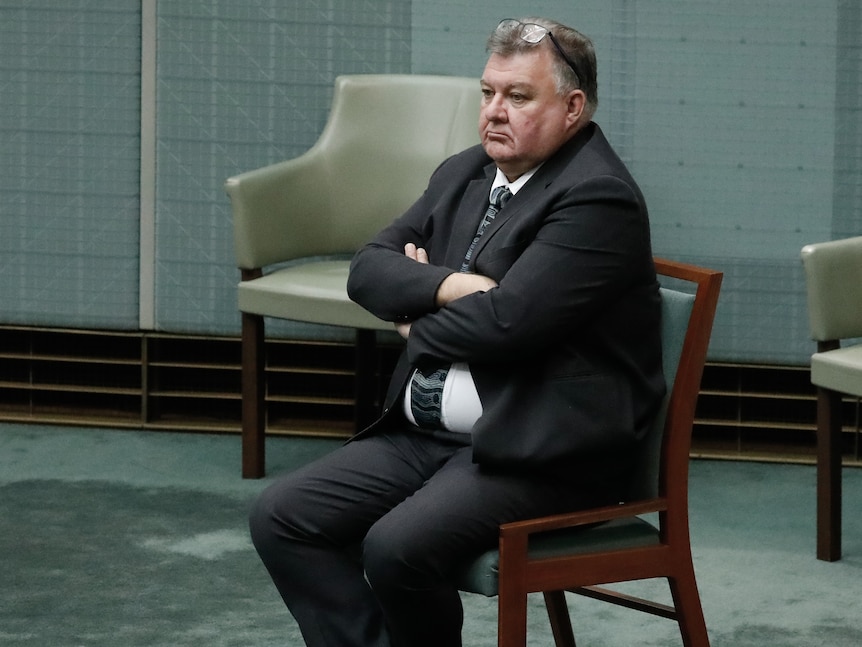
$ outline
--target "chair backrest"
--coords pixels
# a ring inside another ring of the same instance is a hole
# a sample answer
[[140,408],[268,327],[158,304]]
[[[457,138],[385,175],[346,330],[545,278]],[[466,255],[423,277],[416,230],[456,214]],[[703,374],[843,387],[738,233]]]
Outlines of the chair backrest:
[[336,79],[330,116],[315,146],[297,158],[227,179],[226,188],[233,204],[236,251],[239,268],[256,268],[300,257],[353,253],[421,196],[434,169],[446,158],[479,142],[478,121],[481,93],[477,78],[416,75],[345,75]]
[[806,278],[810,332],[813,339],[820,342],[862,337],[862,236],[852,238],[807,245],[800,251]]
[[[663,368],[668,390],[649,433],[645,437],[632,483],[629,500],[647,499],[679,492],[685,497],[687,490],[688,464],[696,401],[698,395],[723,273],[661,259],[655,259],[658,276],[673,279],[677,287],[661,286],[662,316],[661,328]],[[683,289],[681,281],[694,290]]]

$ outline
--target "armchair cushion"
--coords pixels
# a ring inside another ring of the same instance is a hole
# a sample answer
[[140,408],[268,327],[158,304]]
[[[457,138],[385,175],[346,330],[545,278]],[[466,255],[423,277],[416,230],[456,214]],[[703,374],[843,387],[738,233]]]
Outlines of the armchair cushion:
[[816,353],[811,357],[811,381],[814,385],[835,391],[862,397],[862,343],[857,345]]
[[393,330],[392,324],[381,320],[350,300],[347,295],[346,286],[350,260],[312,260],[274,271],[255,280],[241,282],[238,287],[239,311],[260,315],[289,319],[301,312],[302,321],[364,329]]

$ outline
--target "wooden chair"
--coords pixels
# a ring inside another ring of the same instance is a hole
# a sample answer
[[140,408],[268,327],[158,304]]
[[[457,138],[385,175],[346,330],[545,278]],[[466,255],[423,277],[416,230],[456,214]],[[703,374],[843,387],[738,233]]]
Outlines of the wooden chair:
[[[709,643],[692,562],[688,520],[688,468],[693,418],[722,278],[722,273],[657,258],[656,265],[659,275],[691,283],[697,287],[693,295],[676,287],[661,287],[663,361],[669,392],[647,439],[629,499],[617,505],[501,525],[498,549],[482,555],[463,572],[458,582],[460,590],[498,597],[498,647],[525,647],[528,593],[543,592],[557,647],[574,647],[575,642],[564,592],[568,591],[678,621],[684,647],[708,647]],[[595,586],[651,578],[667,578],[674,606],[668,606]],[[658,528],[639,516],[657,512]]]
[[420,197],[434,168],[445,158],[478,143],[478,114],[481,95],[477,79],[413,75],[352,75],[337,78],[330,117],[316,144],[300,157],[229,178],[225,185],[232,204],[237,264],[243,276],[238,288],[239,309],[242,313],[242,473],[244,478],[259,478],[265,474],[265,397],[264,316],[356,329],[356,425],[369,423],[375,409],[374,351],[376,330],[393,330],[392,325],[378,319],[348,299],[346,289],[349,256]]
[[811,337],[817,342],[817,352],[811,357],[811,381],[817,388],[817,482],[816,555],[819,560],[834,561],[841,558],[841,516],[842,496],[841,479],[842,457],[842,394],[862,397],[862,343],[841,347],[841,340],[862,337],[862,237],[806,245],[802,250],[801,255],[806,278]]

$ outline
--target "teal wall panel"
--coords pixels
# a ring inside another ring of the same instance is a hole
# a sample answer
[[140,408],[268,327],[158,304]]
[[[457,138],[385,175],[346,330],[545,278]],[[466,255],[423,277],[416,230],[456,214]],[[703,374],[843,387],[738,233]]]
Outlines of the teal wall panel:
[[844,0],[838,3],[838,13],[836,47],[836,92],[834,144],[835,164],[833,179],[833,205],[831,238],[845,238],[862,233],[862,4],[856,0]]
[[140,2],[136,0],[49,1],[0,3],[0,322],[9,323],[110,328],[136,328],[138,312],[138,247]]
[[813,348],[807,334],[807,316],[799,252],[804,243],[830,238],[833,191],[838,6],[833,2],[788,1],[779,3],[730,0],[719,4],[661,0],[638,4],[636,124],[631,168],[643,185],[651,208],[655,251],[665,256],[710,264],[726,274],[710,351],[712,359],[806,363]]
[[[237,332],[239,323],[235,287],[240,275],[234,264],[230,210],[222,185],[227,176],[299,155],[314,144],[328,116],[334,80],[338,74],[367,73],[402,73],[410,71],[410,2],[381,0],[356,3],[349,0],[298,0],[288,3],[270,0],[249,4],[226,0],[160,0],[158,7],[158,97],[156,245],[156,325],[163,330],[201,332]],[[344,332],[281,322],[271,329],[285,336],[344,336]]]

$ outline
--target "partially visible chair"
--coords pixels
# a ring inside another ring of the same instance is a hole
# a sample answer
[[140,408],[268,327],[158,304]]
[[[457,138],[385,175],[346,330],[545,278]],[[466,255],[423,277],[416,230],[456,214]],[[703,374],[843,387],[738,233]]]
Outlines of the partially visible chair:
[[806,278],[810,329],[812,338],[817,342],[817,351],[811,357],[811,381],[817,388],[817,559],[835,561],[841,558],[841,513],[842,499],[841,478],[842,456],[842,394],[862,398],[862,344],[857,343],[841,347],[841,340],[862,338],[862,236],[846,239],[807,245],[801,249],[801,256]]
[[[381,321],[348,299],[345,288],[349,261],[343,257],[353,253],[420,196],[434,168],[448,156],[478,143],[479,84],[477,79],[415,75],[347,75],[336,79],[330,117],[316,144],[302,156],[227,179],[225,187],[232,204],[237,264],[243,274],[238,289],[239,308],[242,313],[242,473],[244,478],[259,478],[265,474],[265,395],[264,316],[357,329],[356,425],[363,426],[373,414],[375,391],[373,363],[376,330],[392,330],[392,324]],[[293,260],[292,264],[272,270],[272,266]]]
[[[684,647],[708,647],[709,642],[695,577],[690,546],[688,515],[688,467],[694,413],[722,278],[722,273],[657,258],[656,265],[659,275],[695,284],[693,296],[679,284],[661,288],[663,364],[669,391],[645,444],[628,499],[618,505],[505,524],[500,527],[499,549],[484,553],[459,576],[458,585],[464,591],[498,597],[498,647],[525,647],[528,593],[543,592],[556,647],[576,646],[564,592],[568,591],[678,621]],[[663,577],[669,581],[673,607],[595,585]],[[658,513],[658,528],[640,516]]]

